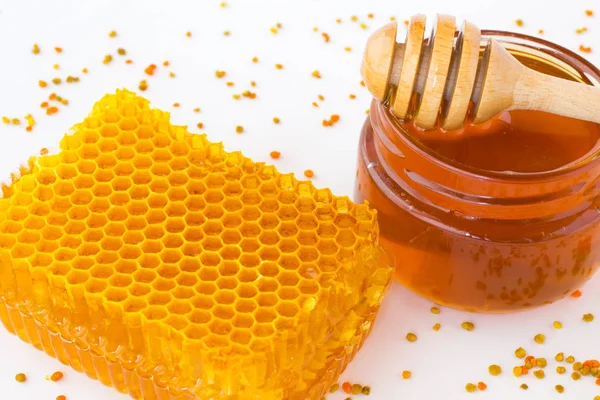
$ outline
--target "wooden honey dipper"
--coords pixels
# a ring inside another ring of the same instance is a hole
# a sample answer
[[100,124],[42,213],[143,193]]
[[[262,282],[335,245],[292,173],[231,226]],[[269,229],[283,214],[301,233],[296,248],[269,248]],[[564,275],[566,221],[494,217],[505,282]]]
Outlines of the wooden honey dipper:
[[[424,41],[426,16],[418,15],[411,18],[405,43],[396,43],[398,24],[394,22],[384,26],[372,34],[367,43],[361,68],[361,73],[366,86],[374,97],[381,101],[388,101],[392,113],[400,119],[413,118],[416,125],[424,129],[434,129],[439,125],[445,130],[454,130],[462,127],[469,112],[474,123],[484,122],[507,110],[537,110],[593,122],[600,123],[600,88],[547,75],[525,67],[494,39],[487,39],[483,43],[479,28],[465,21],[460,31],[456,33],[456,22],[454,16],[438,15],[429,41]],[[485,51],[480,56],[482,45]]]

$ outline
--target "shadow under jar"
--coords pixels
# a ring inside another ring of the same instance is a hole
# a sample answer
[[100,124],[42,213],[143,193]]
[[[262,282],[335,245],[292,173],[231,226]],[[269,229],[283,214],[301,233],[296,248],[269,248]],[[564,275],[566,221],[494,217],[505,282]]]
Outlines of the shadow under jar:
[[[600,125],[534,111],[508,111],[481,125],[467,124],[452,141],[440,131],[420,131],[411,121],[400,121],[392,115],[386,105],[374,100],[360,137],[355,201],[367,200],[378,210],[382,244],[395,259],[397,280],[413,292],[443,305],[478,312],[509,312],[537,307],[560,299],[579,287],[594,274],[600,261],[600,156]],[[504,32],[484,31],[483,35],[497,39],[525,65],[538,71],[591,85],[600,85],[600,71],[579,56],[557,45],[536,38]]]

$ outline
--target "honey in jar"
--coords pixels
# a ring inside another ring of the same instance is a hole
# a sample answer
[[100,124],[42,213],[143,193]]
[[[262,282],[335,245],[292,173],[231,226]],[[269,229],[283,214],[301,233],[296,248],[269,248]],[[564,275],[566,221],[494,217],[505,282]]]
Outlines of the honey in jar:
[[[374,100],[361,134],[355,195],[357,201],[367,200],[378,209],[382,244],[395,259],[397,281],[416,293],[446,306],[481,312],[507,312],[532,308],[558,300],[579,287],[594,274],[600,260],[600,217],[598,210],[600,187],[600,162],[598,158],[600,125],[536,111],[507,111],[480,125],[467,124],[458,132],[422,131],[410,121],[400,121],[392,115],[386,105]],[[483,32],[502,43],[522,63],[541,72],[592,85],[599,85],[600,71],[572,52],[539,39],[500,32]]]

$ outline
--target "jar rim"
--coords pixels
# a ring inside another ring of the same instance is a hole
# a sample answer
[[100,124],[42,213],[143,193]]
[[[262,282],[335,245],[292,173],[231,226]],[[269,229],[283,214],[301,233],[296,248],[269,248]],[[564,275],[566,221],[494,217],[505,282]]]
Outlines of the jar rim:
[[[494,171],[477,168],[453,161],[434,152],[414,137],[407,134],[407,130],[392,121],[391,115],[381,102],[374,99],[371,108],[371,113],[389,120],[402,134],[400,135],[408,146],[412,147],[412,150],[426,156],[440,167],[451,171],[455,173],[489,181],[505,182],[518,180],[537,181],[543,181],[573,172],[594,162],[600,163],[600,142],[582,156],[557,168],[551,170],[532,172]],[[560,45],[541,38],[519,33],[499,30],[481,30],[482,37],[491,37],[505,43],[522,46],[539,51],[558,60],[575,70],[589,84],[600,87],[600,69],[580,55]]]

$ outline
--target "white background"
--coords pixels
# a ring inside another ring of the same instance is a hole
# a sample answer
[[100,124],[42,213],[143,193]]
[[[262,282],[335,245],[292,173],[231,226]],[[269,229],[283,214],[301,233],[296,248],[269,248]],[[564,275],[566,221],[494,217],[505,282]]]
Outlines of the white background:
[[[156,106],[173,112],[173,120],[197,132],[196,124],[202,121],[212,141],[222,140],[229,150],[239,149],[256,160],[269,160],[270,150],[281,151],[281,159],[273,162],[283,171],[292,171],[299,175],[307,168],[315,170],[315,184],[351,196],[358,135],[371,97],[358,83],[361,52],[369,32],[395,16],[401,21],[416,13],[450,13],[470,20],[482,28],[513,30],[534,34],[544,28],[544,37],[576,50],[580,44],[595,47],[590,59],[600,62],[600,4],[594,1],[510,0],[326,1],[268,1],[232,0],[226,8],[219,7],[220,0],[185,1],[113,0],[94,1],[2,0],[0,4],[0,115],[22,118],[31,111],[38,122],[31,134],[22,127],[0,125],[0,174],[3,178],[42,147],[55,148],[59,140],[72,124],[81,120],[103,94],[124,86],[136,91],[139,80],[148,79],[150,89],[144,94]],[[590,376],[574,383],[567,375],[557,376],[553,357],[559,350],[581,359],[600,358],[600,276],[583,288],[583,298],[569,299],[536,311],[509,315],[476,315],[445,309],[438,316],[429,313],[430,304],[395,284],[386,301],[373,334],[342,379],[372,385],[371,400],[470,399],[553,399],[592,400],[600,391]],[[68,368],[0,329],[0,399],[51,400],[63,393],[70,400],[115,400],[128,398]],[[518,363],[512,352],[520,346],[549,361],[546,379],[515,378],[510,371]],[[53,91],[71,101],[53,117],[46,117],[38,105]],[[79,75],[82,82],[40,90],[37,80]],[[490,386],[487,391],[474,394],[465,393],[464,384],[482,380]],[[66,370],[66,378],[60,383],[47,382],[44,377],[57,369]],[[249,89],[258,93],[258,99],[234,101],[231,95]],[[342,118],[334,128],[322,128],[321,121],[336,113]],[[493,362],[505,368],[501,377],[491,377],[486,369]],[[160,65],[155,77],[146,77],[142,71],[150,62]],[[123,46],[135,63],[127,66],[115,49]],[[460,329],[460,323],[469,319],[477,326],[471,333]],[[536,345],[532,339],[537,332],[547,335],[546,345]],[[26,384],[16,384],[14,374],[25,371],[29,379]],[[589,312],[598,314],[597,321],[587,324],[580,317]],[[355,14],[370,28],[365,31],[349,18]],[[315,26],[330,35],[332,41],[325,43],[320,33],[312,32]],[[408,343],[404,338],[408,331],[419,336],[417,343]],[[43,51],[38,57],[31,53],[32,43],[38,43]],[[594,7],[599,17],[587,18],[583,10]],[[268,30],[279,21],[284,25],[276,36]],[[105,54],[113,54],[114,62],[107,66],[101,64]],[[317,109],[311,105],[320,93],[326,98]],[[558,332],[551,327],[554,320],[560,320],[565,328]],[[215,70],[226,70],[226,80],[215,79]],[[408,369],[414,374],[410,380],[402,380],[401,372]],[[552,389],[557,383],[567,387],[561,396]],[[574,30],[587,25],[589,32],[577,36]],[[320,81],[310,76],[315,68],[324,76]],[[244,125],[245,134],[235,135],[235,125]],[[514,20],[522,18],[526,27],[517,29]],[[438,333],[430,329],[437,321],[443,325]],[[119,33],[114,40],[107,36],[112,28]],[[337,393],[327,399],[340,400],[347,396]],[[527,392],[518,388],[523,381],[531,387]],[[52,51],[54,45],[65,49],[61,55]],[[173,68],[162,68],[162,61],[169,60]],[[83,66],[91,71],[86,77],[80,73]],[[279,126],[272,123],[274,115],[282,120]],[[274,63],[284,64],[284,70],[275,70]],[[225,80],[235,81],[235,87],[226,87]],[[168,69],[177,74],[175,79],[168,78]],[[257,81],[257,88],[250,88],[249,81]],[[203,109],[198,115],[192,111],[195,106]],[[348,99],[350,92],[357,95],[357,100]],[[174,102],[182,103],[179,109],[172,108]],[[261,63],[250,62],[257,55]],[[57,72],[51,66],[61,64]]]

